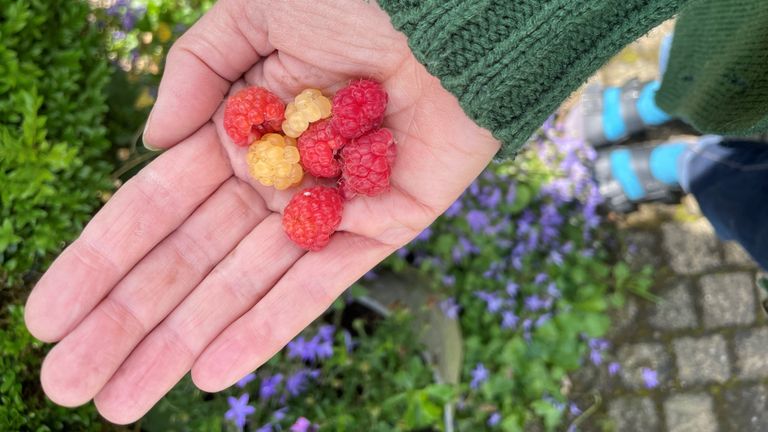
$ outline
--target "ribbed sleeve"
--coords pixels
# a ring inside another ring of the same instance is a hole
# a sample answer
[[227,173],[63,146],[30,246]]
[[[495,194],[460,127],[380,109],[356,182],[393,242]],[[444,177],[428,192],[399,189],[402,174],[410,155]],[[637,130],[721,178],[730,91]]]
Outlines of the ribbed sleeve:
[[668,67],[656,98],[659,106],[667,112],[681,118],[703,132],[730,135],[745,135],[765,132],[768,128],[768,0],[700,0],[681,13],[677,24]]
[[388,12],[395,27],[405,33],[416,57],[431,73],[439,78],[446,89],[456,95],[466,113],[480,125],[490,130],[503,144],[499,157],[514,156],[520,147],[565,98],[620,49],[678,11],[687,0],[379,0],[380,5]]

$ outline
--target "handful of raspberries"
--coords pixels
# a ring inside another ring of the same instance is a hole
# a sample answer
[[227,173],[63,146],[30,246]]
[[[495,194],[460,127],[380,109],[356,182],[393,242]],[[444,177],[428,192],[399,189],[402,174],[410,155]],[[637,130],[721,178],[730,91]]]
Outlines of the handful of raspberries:
[[237,92],[228,99],[224,115],[224,126],[227,133],[237,146],[249,146],[247,157],[250,175],[262,184],[281,190],[298,185],[306,174],[322,179],[336,179],[335,186],[314,186],[298,191],[284,210],[282,225],[289,238],[305,250],[317,251],[325,247],[340,224],[344,201],[362,195],[371,197],[387,192],[390,186],[390,177],[396,154],[396,144],[391,131],[381,127],[389,97],[379,82],[358,78],[336,93],[332,101],[316,89],[305,89],[286,106],[272,93],[262,87],[247,87]]

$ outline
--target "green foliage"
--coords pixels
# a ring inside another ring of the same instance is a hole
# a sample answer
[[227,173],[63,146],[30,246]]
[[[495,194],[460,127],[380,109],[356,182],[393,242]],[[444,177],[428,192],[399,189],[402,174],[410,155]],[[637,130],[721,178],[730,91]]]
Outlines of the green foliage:
[[54,405],[43,396],[40,387],[38,373],[46,350],[43,344],[35,340],[26,330],[23,319],[23,309],[19,306],[9,306],[0,323],[0,431],[98,431],[105,430],[92,404],[76,409],[65,408]]
[[5,285],[17,285],[30,270],[42,270],[56,251],[75,236],[100,202],[100,194],[111,189],[109,174],[112,168],[106,157],[109,146],[102,123],[107,109],[104,89],[108,79],[108,68],[103,49],[104,40],[89,18],[89,6],[83,1],[45,0],[0,0],[0,103],[0,243],[0,281],[5,280]]
[[[308,364],[290,357],[284,350],[257,371],[258,378],[241,389],[236,387],[209,397],[197,390],[187,377],[141,421],[141,428],[150,432],[183,431],[235,431],[234,425],[223,420],[227,405],[224,396],[238,397],[248,391],[256,411],[249,419],[247,430],[255,430],[262,424],[272,423],[286,430],[301,415],[319,424],[321,431],[348,432],[363,430],[382,432],[415,430],[441,423],[444,404],[453,399],[454,391],[448,386],[434,383],[431,370],[420,357],[421,347],[413,342],[414,335],[410,325],[411,315],[405,311],[400,311],[387,318],[375,321],[372,329],[365,329],[372,324],[369,320],[357,319],[349,325],[355,335],[355,347],[353,351],[347,351],[344,332],[336,332],[333,343],[333,355],[316,365],[317,377],[308,384],[308,390],[297,396],[286,395],[285,401],[276,396],[265,400],[259,398],[260,384],[265,378],[280,374],[284,377],[282,383],[294,374],[307,370]],[[342,303],[333,307],[329,316],[338,322],[346,306]],[[303,335],[310,338],[317,326],[304,330]]]

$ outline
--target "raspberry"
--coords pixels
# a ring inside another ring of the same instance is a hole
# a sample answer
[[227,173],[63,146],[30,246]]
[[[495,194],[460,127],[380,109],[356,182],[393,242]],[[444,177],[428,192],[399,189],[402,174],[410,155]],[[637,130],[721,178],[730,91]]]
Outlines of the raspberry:
[[374,196],[389,190],[389,180],[396,153],[396,147],[394,139],[390,131],[382,128],[355,139],[341,150],[343,187],[345,191],[344,196],[354,196],[350,193]]
[[282,129],[285,134],[290,137],[297,138],[307,129],[310,123],[329,117],[331,114],[331,103],[318,89],[306,89],[297,96],[294,101],[288,104],[285,110],[285,120],[282,124]]
[[388,100],[388,95],[380,84],[372,80],[360,79],[353,82],[348,86],[338,91],[333,99],[333,111],[332,124],[342,136],[350,139],[359,137],[368,132],[379,127],[382,123]]
[[331,125],[330,120],[324,120],[313,124],[298,138],[298,147],[301,157],[301,163],[307,172],[317,177],[323,177],[330,178],[337,177],[341,172],[340,164],[336,157],[336,151],[346,144],[348,140],[340,136]]
[[250,175],[265,186],[273,186],[279,190],[283,190],[300,182],[303,176],[303,171],[299,162],[300,156],[294,140],[275,133],[271,133],[263,136],[260,141],[255,141],[250,147],[246,157]]
[[343,206],[343,200],[338,190],[334,188],[323,186],[314,186],[301,191],[294,196],[285,209],[283,216],[282,223],[284,230],[290,239],[301,247],[308,250],[317,251],[326,246],[330,241],[330,236],[335,232],[341,221]]
[[264,88],[258,87],[247,87],[230,96],[225,107],[224,118],[224,127],[227,133],[236,145],[246,146],[253,140],[257,140],[267,133],[280,131],[281,124],[283,120],[285,107],[279,98]]

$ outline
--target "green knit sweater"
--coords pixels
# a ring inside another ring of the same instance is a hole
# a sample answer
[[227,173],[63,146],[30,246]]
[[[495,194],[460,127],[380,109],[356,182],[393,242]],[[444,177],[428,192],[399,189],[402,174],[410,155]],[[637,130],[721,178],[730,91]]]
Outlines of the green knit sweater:
[[[514,156],[520,147],[556,108],[593,73],[624,46],[682,10],[668,70],[659,100],[668,111],[689,120],[702,129],[719,132],[748,131],[766,125],[767,77],[768,28],[764,0],[379,0],[380,5],[388,12],[395,27],[406,34],[414,54],[459,100],[466,113],[480,125],[490,130],[504,144],[499,157]],[[762,9],[761,21],[750,21],[750,9]],[[738,32],[733,31],[746,22],[752,25]],[[718,107],[728,106],[727,120]],[[755,52],[762,53],[762,58],[749,60]],[[745,100],[733,97],[753,94]],[[721,44],[718,49],[710,49],[710,44]],[[709,54],[719,59],[715,65]],[[724,128],[723,123],[736,128]]]

